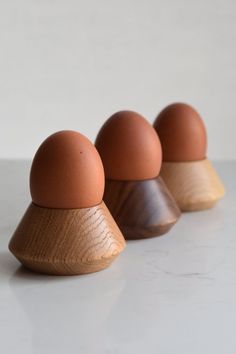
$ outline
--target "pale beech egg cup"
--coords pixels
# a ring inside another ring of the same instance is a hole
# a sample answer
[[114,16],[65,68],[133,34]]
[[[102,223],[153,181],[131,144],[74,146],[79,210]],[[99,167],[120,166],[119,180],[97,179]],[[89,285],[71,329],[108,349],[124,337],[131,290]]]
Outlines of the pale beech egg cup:
[[10,241],[9,248],[15,257],[26,267],[36,272],[59,275],[73,275],[95,272],[106,268],[118,256],[125,246],[125,241],[123,236],[103,201],[104,186],[105,182],[104,171],[101,159],[94,145],[84,136],[77,132],[71,131],[62,131],[49,136],[41,145],[36,153],[32,164],[30,176],[30,189],[32,200]]
[[160,142],[156,133],[152,126],[141,116],[137,113],[130,111],[122,111],[115,114],[108,119],[102,127],[98,134],[95,145],[101,157],[104,166],[105,174],[105,187],[104,200],[111,213],[126,239],[136,239],[147,238],[164,234],[175,224],[180,215],[180,211],[176,203],[159,174],[161,166],[162,154]]
[[163,161],[160,174],[174,197],[177,203],[182,211],[194,211],[206,209],[213,207],[224,195],[225,191],[222,183],[211,163],[206,157],[207,143],[207,136],[204,124],[198,113],[189,105],[182,103],[175,103],[166,107],[157,117],[154,123],[154,127],[160,139],[163,153]]

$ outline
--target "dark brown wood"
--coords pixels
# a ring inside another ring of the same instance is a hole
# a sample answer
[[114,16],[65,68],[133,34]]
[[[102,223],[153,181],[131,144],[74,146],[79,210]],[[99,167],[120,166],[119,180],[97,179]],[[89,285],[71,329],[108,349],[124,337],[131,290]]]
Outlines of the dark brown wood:
[[181,213],[176,203],[164,183],[161,177],[158,178],[144,181],[119,181],[107,179],[106,180],[104,200],[111,213],[126,239],[139,239],[152,237],[161,235],[167,232],[176,222],[180,216]]

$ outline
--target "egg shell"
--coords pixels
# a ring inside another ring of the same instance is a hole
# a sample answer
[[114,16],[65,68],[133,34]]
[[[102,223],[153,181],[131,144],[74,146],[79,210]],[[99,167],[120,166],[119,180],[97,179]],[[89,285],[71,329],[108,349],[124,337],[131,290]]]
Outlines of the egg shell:
[[207,136],[204,124],[198,112],[192,107],[184,103],[175,103],[168,106],[160,112],[155,121],[154,126],[159,136],[162,145],[163,157],[163,161],[170,162],[176,162],[197,161],[202,160],[206,157],[207,143]]
[[120,111],[111,116],[102,127],[98,134],[95,145],[102,159],[105,171],[106,178],[116,180],[143,180],[155,178],[159,175],[162,158],[162,153],[159,139],[155,131],[149,122],[143,117],[137,113],[132,111]]
[[101,203],[104,191],[104,171],[101,159],[95,147],[86,137],[79,133],[74,131],[60,131],[48,137],[40,146],[33,160],[30,176],[30,189],[33,202],[39,206],[50,208],[72,209],[92,207]]

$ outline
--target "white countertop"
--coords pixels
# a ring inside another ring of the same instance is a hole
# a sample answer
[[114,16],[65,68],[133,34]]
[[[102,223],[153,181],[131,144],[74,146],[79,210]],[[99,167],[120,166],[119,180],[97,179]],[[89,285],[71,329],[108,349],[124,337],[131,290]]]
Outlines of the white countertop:
[[4,354],[26,354],[30,353],[45,354],[133,354],[232,354],[236,354],[236,167],[236,162],[224,162],[214,164],[226,186],[227,192],[226,196],[214,209],[202,212],[183,214],[179,221],[168,234],[158,238],[128,242],[125,250],[111,267],[101,272],[84,276],[58,277],[38,275],[25,270],[9,252],[7,246],[13,232],[30,201],[28,185],[29,161],[0,161],[0,332],[0,352]]

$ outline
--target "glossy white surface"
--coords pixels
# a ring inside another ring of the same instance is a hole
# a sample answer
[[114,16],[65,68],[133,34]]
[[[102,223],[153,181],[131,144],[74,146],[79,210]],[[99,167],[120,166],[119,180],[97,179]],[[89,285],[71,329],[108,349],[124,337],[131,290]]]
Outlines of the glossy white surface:
[[147,240],[129,242],[125,251],[109,269],[98,273],[85,276],[63,277],[42,276],[28,272],[20,267],[16,259],[8,252],[7,245],[11,235],[30,200],[27,183],[29,163],[22,161],[10,162],[1,160],[0,165],[0,236],[0,352],[6,354],[55,354],[79,354],[145,354],[203,354],[235,354],[236,350],[236,190],[236,163],[226,162],[215,165],[227,188],[227,195],[214,209],[202,212],[184,214],[168,235]]

